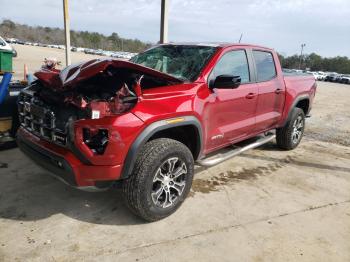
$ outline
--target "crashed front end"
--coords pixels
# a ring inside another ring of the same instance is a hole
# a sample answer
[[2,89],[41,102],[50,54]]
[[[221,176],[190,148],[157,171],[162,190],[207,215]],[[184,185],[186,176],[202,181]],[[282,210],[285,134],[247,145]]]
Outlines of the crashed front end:
[[170,85],[181,81],[168,75],[139,65],[124,61],[108,59],[100,59],[70,66],[61,71],[45,68],[35,74],[38,80],[21,92],[18,102],[19,116],[21,126],[17,135],[17,142],[22,151],[40,165],[47,169],[64,181],[71,185],[83,188],[98,187],[105,187],[121,177],[124,161],[129,148],[134,138],[141,130],[143,122],[130,111],[142,97],[142,89]]

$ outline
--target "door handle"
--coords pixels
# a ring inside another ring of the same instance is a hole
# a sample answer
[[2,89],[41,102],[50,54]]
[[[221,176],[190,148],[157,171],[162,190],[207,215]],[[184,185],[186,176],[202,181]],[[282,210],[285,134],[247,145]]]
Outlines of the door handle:
[[257,95],[255,93],[250,93],[246,95],[246,98],[248,99],[252,99]]
[[275,91],[276,94],[278,94],[282,93],[283,90],[279,88],[278,87]]

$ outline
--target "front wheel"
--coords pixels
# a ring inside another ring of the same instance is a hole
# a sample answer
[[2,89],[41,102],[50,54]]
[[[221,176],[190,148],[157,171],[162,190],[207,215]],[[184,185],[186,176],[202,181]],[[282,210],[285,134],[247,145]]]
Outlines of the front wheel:
[[299,144],[302,138],[304,132],[305,124],[305,115],[303,110],[299,108],[293,108],[290,117],[285,126],[276,130],[276,135],[277,145],[281,148],[287,150],[291,150],[297,147]]
[[155,221],[167,217],[176,211],[184,201],[190,190],[192,183],[194,171],[194,162],[193,157],[189,149],[183,144],[175,140],[164,138],[159,138],[151,141],[145,144],[139,154],[132,174],[130,177],[123,181],[123,194],[126,204],[135,214],[148,221]]

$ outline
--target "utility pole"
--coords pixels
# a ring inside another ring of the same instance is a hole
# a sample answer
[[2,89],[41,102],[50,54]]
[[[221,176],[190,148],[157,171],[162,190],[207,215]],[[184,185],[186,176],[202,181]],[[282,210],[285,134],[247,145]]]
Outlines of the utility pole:
[[160,43],[167,43],[168,41],[168,8],[169,0],[161,0],[161,16],[160,35]]
[[303,50],[306,45],[305,43],[303,44],[301,44],[301,49],[300,58],[299,65],[299,69],[301,69],[302,62],[303,56]]
[[64,21],[65,39],[65,50],[66,66],[70,65],[71,64],[70,49],[70,23],[68,9],[68,0],[63,0],[64,16]]

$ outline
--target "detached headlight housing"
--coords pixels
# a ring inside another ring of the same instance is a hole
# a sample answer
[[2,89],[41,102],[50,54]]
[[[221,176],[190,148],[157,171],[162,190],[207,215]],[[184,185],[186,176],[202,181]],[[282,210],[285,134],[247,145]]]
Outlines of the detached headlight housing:
[[95,129],[83,128],[83,140],[86,145],[90,148],[93,153],[99,155],[103,155],[105,151],[109,141],[108,134],[108,130],[106,129]]

